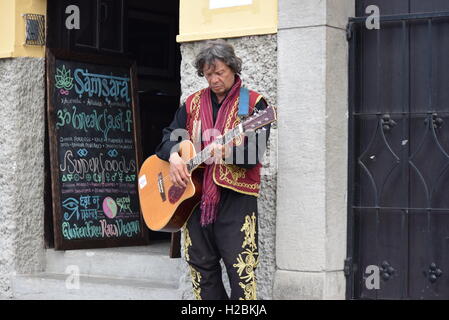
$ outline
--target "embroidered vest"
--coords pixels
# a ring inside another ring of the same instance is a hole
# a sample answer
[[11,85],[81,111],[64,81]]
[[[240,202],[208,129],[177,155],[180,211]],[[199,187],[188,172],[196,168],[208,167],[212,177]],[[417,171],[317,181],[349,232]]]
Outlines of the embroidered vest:
[[[214,163],[213,174],[213,179],[216,184],[222,187],[228,188],[241,193],[252,195],[258,197],[260,189],[260,174],[261,164],[260,162],[250,169],[241,168],[236,165],[223,163],[223,164]],[[186,100],[187,121],[186,128],[189,133],[191,140],[195,146],[197,153],[202,149],[201,137],[200,98],[205,89],[203,89],[189,96]],[[237,126],[240,122],[238,115],[239,98],[237,98],[226,121],[223,134]],[[256,104],[264,97],[254,91],[249,90],[249,114],[252,114]],[[239,145],[243,143],[243,139],[239,137],[234,140],[234,145]]]

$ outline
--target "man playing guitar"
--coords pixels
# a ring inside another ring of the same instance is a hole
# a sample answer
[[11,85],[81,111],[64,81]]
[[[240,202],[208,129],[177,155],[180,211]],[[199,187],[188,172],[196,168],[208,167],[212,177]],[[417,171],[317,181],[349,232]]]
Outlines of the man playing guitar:
[[[196,58],[195,65],[198,75],[206,77],[209,87],[192,94],[177,111],[171,124],[163,130],[163,138],[156,150],[156,155],[161,159],[170,162],[170,180],[174,185],[185,188],[190,176],[188,168],[178,152],[179,141],[171,139],[173,130],[186,129],[190,139],[200,151],[212,143],[213,162],[205,163],[203,170],[201,201],[194,209],[183,229],[184,256],[189,265],[195,299],[256,299],[256,280],[255,271],[259,261],[258,242],[258,224],[257,199],[260,188],[261,155],[263,155],[269,136],[269,124],[260,132],[234,140],[233,144],[224,146],[212,142],[215,137],[211,132],[222,135],[240,123],[239,110],[243,98],[246,102],[249,116],[256,110],[264,110],[267,106],[265,99],[258,93],[250,90],[246,90],[247,98],[242,97],[244,91],[240,77],[242,61],[235,55],[233,47],[223,40],[207,41]],[[221,260],[222,258],[229,278],[231,289],[230,298],[226,293],[222,280]]]

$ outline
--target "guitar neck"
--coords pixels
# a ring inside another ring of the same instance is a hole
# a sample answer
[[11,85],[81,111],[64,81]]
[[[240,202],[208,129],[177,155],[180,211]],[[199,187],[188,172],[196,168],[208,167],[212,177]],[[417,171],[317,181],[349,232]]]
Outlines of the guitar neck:
[[[275,107],[270,106],[262,111],[257,111],[250,117],[245,119],[245,121],[221,137],[214,140],[213,142],[219,145],[225,145],[232,141],[237,137],[243,133],[249,131],[255,131],[264,126],[273,122],[277,119]],[[210,144],[190,160],[186,162],[187,167],[190,173],[200,165],[211,157],[211,146]]]
[[[193,158],[186,162],[187,168],[191,173],[194,170],[200,165],[211,157],[212,148],[210,143],[209,145],[202,150],[202,151],[197,154]],[[243,133],[243,129],[242,125],[238,125],[238,126],[231,130],[221,137],[214,140],[213,142],[220,145],[226,145],[232,141],[241,134]]]

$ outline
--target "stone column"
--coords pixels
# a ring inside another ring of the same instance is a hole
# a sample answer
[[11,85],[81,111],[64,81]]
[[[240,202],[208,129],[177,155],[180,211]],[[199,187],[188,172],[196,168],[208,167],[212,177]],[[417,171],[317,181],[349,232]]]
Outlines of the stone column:
[[12,59],[0,59],[0,296],[12,296],[11,280],[16,273],[31,273],[43,270],[44,266],[44,159],[45,91],[45,58],[14,58]]
[[345,299],[345,278],[343,272],[344,260],[346,256],[347,186],[347,97],[348,49],[345,30],[348,17],[354,14],[355,0],[328,0],[324,1],[308,0],[279,0],[278,73],[279,134],[278,157],[279,165],[277,191],[276,252],[277,269],[275,276],[273,299]]

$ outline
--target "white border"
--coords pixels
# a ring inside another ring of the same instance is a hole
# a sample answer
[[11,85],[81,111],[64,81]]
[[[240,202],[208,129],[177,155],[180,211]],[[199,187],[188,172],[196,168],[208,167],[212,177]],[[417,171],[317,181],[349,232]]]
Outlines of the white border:
[[239,6],[250,5],[253,3],[253,0],[209,0],[209,9],[217,9],[222,8]]

